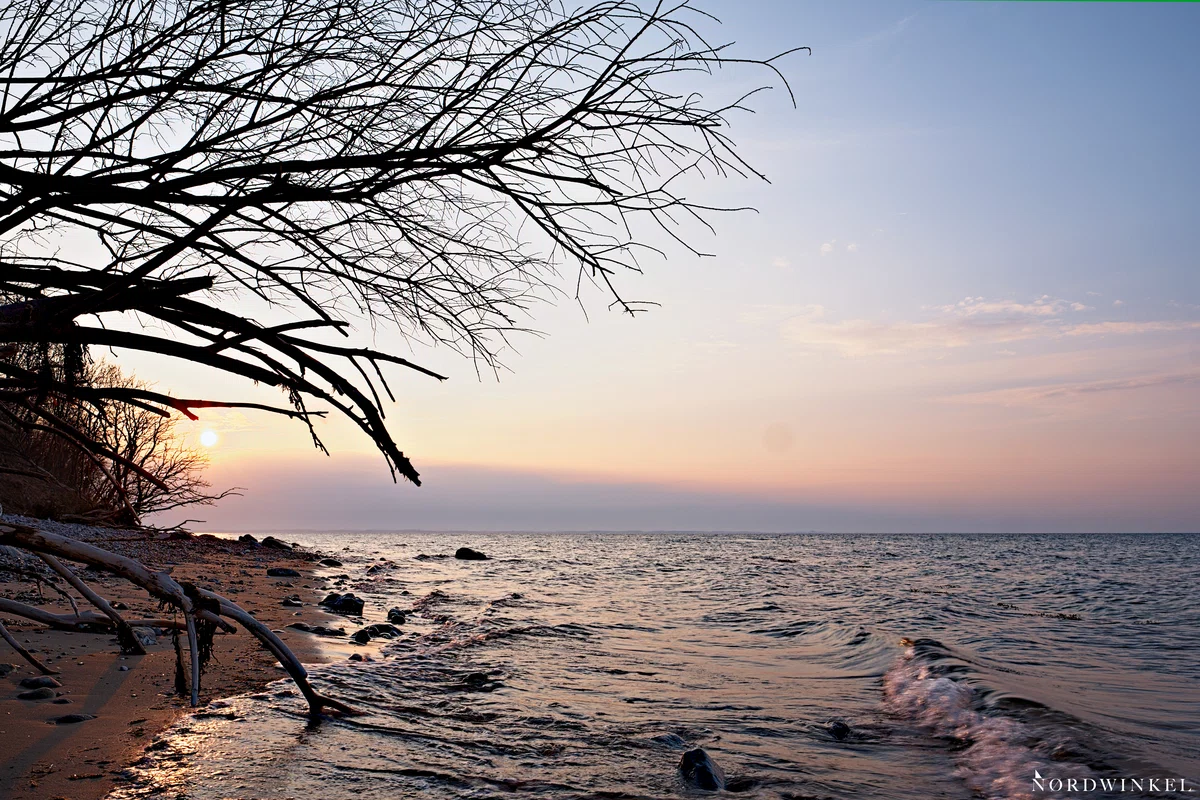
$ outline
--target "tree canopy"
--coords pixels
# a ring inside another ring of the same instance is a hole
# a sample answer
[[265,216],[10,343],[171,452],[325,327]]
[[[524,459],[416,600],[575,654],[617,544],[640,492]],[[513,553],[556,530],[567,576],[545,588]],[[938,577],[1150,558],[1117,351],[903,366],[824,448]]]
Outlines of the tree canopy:
[[[120,403],[161,414],[240,405],[288,415],[306,423],[316,445],[324,449],[311,423],[325,405],[353,420],[384,454],[393,472],[419,484],[419,474],[384,426],[385,365],[444,378],[411,360],[352,340],[352,319],[395,325],[408,336],[446,344],[488,364],[532,304],[573,273],[599,284],[625,312],[639,308],[620,293],[618,273],[637,266],[639,216],[678,238],[679,222],[715,210],[691,203],[677,188],[685,175],[759,175],[737,155],[728,120],[753,91],[720,103],[705,102],[700,80],[725,65],[748,63],[785,87],[774,58],[741,59],[702,38],[697,26],[710,21],[687,2],[650,4],[613,0],[572,8],[550,0],[14,0],[0,11],[0,288],[0,400],[22,407],[24,417],[102,458],[124,465],[122,454],[56,415],[44,398],[57,393],[95,404]],[[62,371],[5,357],[30,342],[79,356],[95,346],[160,353],[283,390],[288,400],[279,406],[170,395],[141,385],[87,385]],[[287,309],[287,322],[259,321],[246,310],[255,306]]]

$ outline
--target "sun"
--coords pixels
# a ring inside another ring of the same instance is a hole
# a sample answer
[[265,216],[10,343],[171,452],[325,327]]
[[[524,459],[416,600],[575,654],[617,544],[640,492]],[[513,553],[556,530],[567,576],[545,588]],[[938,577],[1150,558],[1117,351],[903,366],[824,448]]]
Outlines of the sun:
[[211,430],[204,430],[199,437],[200,444],[206,448],[210,448],[215,446],[219,440],[219,437],[217,433]]

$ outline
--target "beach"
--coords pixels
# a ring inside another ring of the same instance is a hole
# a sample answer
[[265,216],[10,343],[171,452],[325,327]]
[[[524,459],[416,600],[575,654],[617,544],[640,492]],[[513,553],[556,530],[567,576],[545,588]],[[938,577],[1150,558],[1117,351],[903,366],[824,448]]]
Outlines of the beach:
[[[122,656],[114,635],[51,630],[30,621],[8,618],[4,621],[17,640],[58,673],[53,677],[62,684],[56,700],[19,700],[20,680],[41,674],[4,643],[0,643],[0,665],[13,665],[0,684],[0,747],[3,751],[0,796],[17,800],[94,800],[106,796],[155,736],[190,709],[188,699],[173,692],[175,657],[170,634],[158,635],[145,656]],[[289,551],[209,536],[108,530],[23,520],[55,532],[76,536],[169,573],[175,578],[209,586],[233,600],[277,632],[303,663],[316,663],[324,658],[312,635],[285,627],[298,619],[319,624],[336,619],[315,608],[324,582],[313,578],[314,553]],[[230,635],[217,632],[213,657],[201,680],[201,704],[223,697],[250,692],[286,676],[273,657],[246,631]],[[144,591],[121,579],[91,570],[78,570],[87,583],[110,601],[126,605],[125,618],[172,616]],[[10,578],[2,587],[5,596],[43,607],[33,581]],[[68,603],[46,587],[44,607],[62,615],[72,613]],[[89,714],[95,718],[74,724],[52,725],[49,720],[67,714]],[[265,575],[269,567],[289,567],[302,574],[300,578],[275,578]],[[303,608],[281,606],[282,598],[296,593],[302,598]],[[92,611],[81,598],[80,611]]]

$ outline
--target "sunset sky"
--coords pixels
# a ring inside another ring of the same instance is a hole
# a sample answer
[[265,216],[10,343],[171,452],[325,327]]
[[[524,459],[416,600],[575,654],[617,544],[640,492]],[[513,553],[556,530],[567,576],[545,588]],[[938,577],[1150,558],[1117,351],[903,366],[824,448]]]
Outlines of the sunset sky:
[[[320,423],[334,457],[317,454],[302,427],[255,413],[209,413],[186,431],[217,433],[209,477],[217,487],[245,486],[245,496],[187,513],[212,530],[369,529],[666,529],[879,531],[1200,530],[1200,199],[1199,6],[1186,4],[807,2],[696,0],[726,23],[714,34],[757,56],[803,44],[814,49],[784,62],[799,108],[777,90],[757,100],[758,114],[734,116],[733,136],[772,183],[713,180],[687,188],[697,202],[759,209],[715,218],[716,235],[698,234],[699,259],[674,248],[621,281],[627,296],[662,304],[633,320],[608,309],[599,292],[584,294],[587,317],[571,299],[538,308],[530,324],[547,336],[516,336],[498,378],[447,350],[408,344],[381,330],[376,343],[408,352],[452,378],[443,384],[412,373],[392,375],[400,402],[388,410],[392,431],[427,483],[392,485],[382,458],[344,421]],[[181,394],[275,401],[274,391],[233,383],[154,357],[121,354],[118,363]],[[708,84],[719,94],[757,76],[730,72]]]

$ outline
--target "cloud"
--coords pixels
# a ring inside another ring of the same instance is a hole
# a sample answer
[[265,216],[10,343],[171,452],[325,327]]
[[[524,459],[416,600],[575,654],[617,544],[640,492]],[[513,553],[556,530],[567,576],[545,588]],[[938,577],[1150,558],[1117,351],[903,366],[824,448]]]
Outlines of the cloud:
[[1112,334],[1117,335],[1129,335],[1153,333],[1200,331],[1200,321],[1172,320],[1160,321],[1129,322],[1123,321],[1109,321],[1076,325],[1065,328],[1062,333],[1069,336],[1096,335]]
[[1031,301],[995,300],[972,296],[950,304],[924,308],[929,318],[915,321],[882,322],[865,319],[829,320],[823,308],[813,307],[815,311],[801,311],[782,323],[782,334],[785,340],[804,347],[834,349],[848,356],[858,356],[965,347],[979,344],[999,345],[1022,340],[1088,336],[1125,336],[1153,333],[1186,332],[1200,330],[1200,321],[1177,320],[1136,322],[1126,321],[1083,322],[1074,320],[1072,315],[1095,310],[1084,304],[1044,295]]
[[822,256],[832,253],[836,240],[832,240],[822,244],[819,249]]
[[791,266],[791,262],[785,258],[779,257],[775,257],[771,262],[771,266],[778,268],[783,269],[787,268]]
[[952,402],[975,404],[1012,406],[1037,406],[1073,400],[1097,394],[1132,391],[1151,388],[1200,385],[1200,369],[1180,372],[1166,373],[1111,379],[1030,386],[1023,386],[954,395],[946,399]]
[[853,242],[847,244],[846,249],[847,252],[857,252],[858,248],[858,244]]
[[1120,299],[1115,299],[1112,304],[1115,307],[1120,307],[1125,305],[1125,301]]

